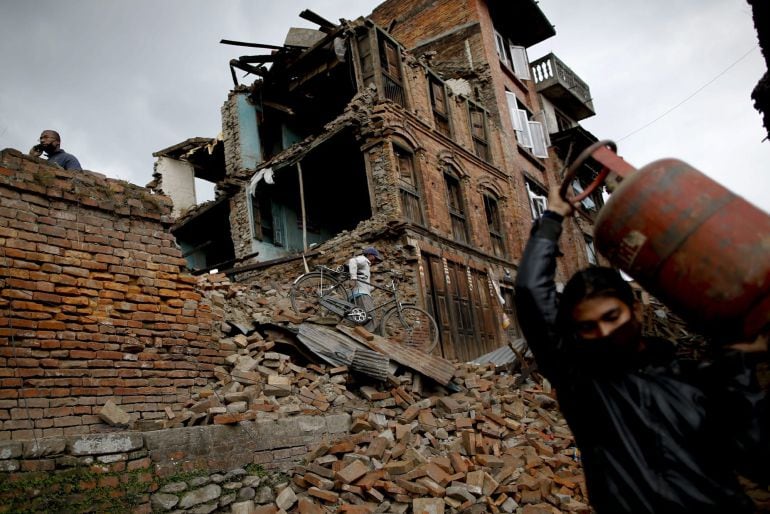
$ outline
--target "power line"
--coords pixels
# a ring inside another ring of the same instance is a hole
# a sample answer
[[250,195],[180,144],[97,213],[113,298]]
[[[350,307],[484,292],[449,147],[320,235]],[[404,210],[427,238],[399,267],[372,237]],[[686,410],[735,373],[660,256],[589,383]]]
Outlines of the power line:
[[655,123],[697,95],[701,91],[717,80],[744,59],[756,49],[759,45],[755,45],[726,68],[677,104],[667,110],[651,121],[616,140],[619,142],[637,133]]

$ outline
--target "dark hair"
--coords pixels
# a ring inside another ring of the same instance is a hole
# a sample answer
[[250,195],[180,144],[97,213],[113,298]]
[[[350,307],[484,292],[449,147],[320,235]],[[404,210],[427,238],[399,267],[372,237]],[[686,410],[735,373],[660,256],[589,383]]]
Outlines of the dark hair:
[[601,297],[614,297],[620,300],[633,310],[634,304],[634,294],[630,286],[621,276],[617,270],[606,267],[591,267],[577,273],[569,280],[564,289],[559,304],[557,318],[557,326],[562,330],[570,332],[573,326],[572,315],[574,309],[583,299]]

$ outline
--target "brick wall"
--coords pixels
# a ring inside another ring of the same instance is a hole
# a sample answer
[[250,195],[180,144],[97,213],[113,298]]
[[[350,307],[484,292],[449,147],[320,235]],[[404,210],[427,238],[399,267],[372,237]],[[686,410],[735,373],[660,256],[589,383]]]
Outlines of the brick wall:
[[390,33],[408,48],[412,48],[426,39],[445,32],[459,26],[476,21],[475,8],[470,0],[388,0],[376,7],[370,16],[378,25],[387,28],[393,19],[397,22]]
[[214,366],[222,363],[226,352],[218,347],[219,332],[210,306],[194,289],[195,279],[184,272],[185,261],[168,230],[170,202],[166,197],[151,194],[149,190],[87,171],[65,171],[11,149],[0,153],[0,385],[0,439],[27,439],[32,437],[73,435],[108,429],[97,416],[102,405],[110,398],[135,418],[156,419],[165,416],[164,407],[181,408],[193,386],[206,384]]

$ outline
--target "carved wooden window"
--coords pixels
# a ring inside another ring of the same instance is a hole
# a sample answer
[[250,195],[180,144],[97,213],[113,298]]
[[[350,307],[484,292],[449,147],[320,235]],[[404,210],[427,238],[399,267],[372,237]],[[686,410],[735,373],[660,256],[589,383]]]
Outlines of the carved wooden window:
[[397,44],[389,39],[382,33],[378,33],[380,60],[384,93],[386,98],[406,108],[406,98],[402,79],[400,50]]
[[499,209],[498,202],[496,198],[487,193],[483,195],[485,212],[492,248],[495,255],[499,257],[504,257],[506,253],[504,244],[502,224]]
[[486,112],[480,107],[469,100],[468,107],[471,133],[474,146],[474,152],[477,156],[486,161],[490,161],[486,123]]
[[465,215],[463,198],[460,181],[454,174],[447,170],[443,173],[446,187],[448,208],[451,220],[453,237],[457,242],[468,243],[467,219]]
[[436,130],[446,136],[451,137],[448,106],[446,91],[444,84],[439,80],[433,76],[429,76],[430,92],[430,96],[433,115]]
[[394,150],[399,178],[399,190],[403,214],[407,220],[417,224],[423,225],[423,217],[421,207],[421,198],[414,162],[414,155],[407,151],[394,145]]

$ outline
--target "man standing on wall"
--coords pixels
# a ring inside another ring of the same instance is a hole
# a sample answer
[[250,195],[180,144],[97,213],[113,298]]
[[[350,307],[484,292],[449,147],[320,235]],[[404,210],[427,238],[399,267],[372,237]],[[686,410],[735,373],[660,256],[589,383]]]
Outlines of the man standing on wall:
[[53,130],[45,130],[40,134],[39,143],[30,150],[29,154],[35,157],[40,157],[44,151],[48,161],[61,167],[66,170],[83,170],[77,158],[73,155],[66,152],[60,148],[61,140],[59,133]]
[[[354,281],[351,298],[354,303],[369,313],[374,309],[374,303],[371,296],[373,288],[371,284],[371,266],[382,260],[379,252],[374,247],[368,247],[363,250],[362,254],[354,257],[348,260],[347,265],[351,280]],[[363,327],[372,332],[376,326],[373,317]]]

